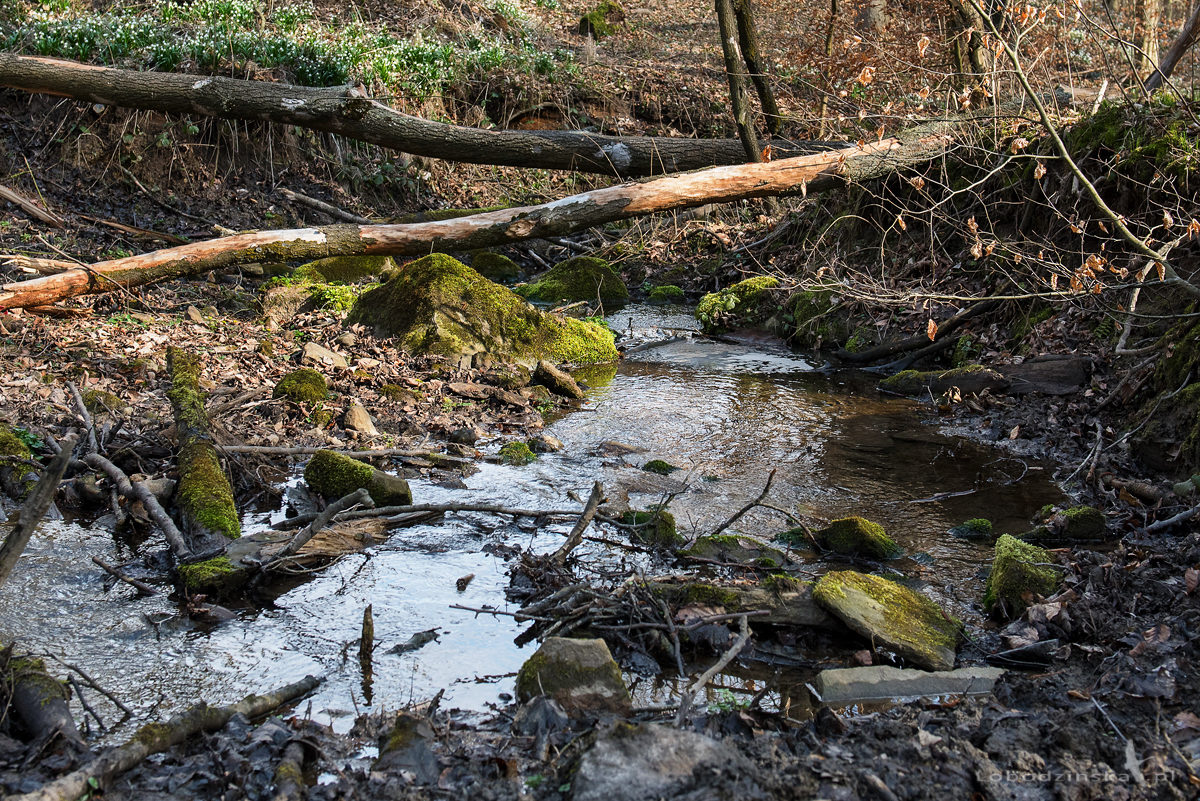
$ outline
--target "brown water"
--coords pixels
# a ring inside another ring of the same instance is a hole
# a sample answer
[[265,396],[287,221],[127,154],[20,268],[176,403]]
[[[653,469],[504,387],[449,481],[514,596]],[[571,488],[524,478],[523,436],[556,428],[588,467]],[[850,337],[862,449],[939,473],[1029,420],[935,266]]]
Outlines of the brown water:
[[[756,346],[685,339],[637,353],[624,361],[611,381],[590,391],[587,405],[548,428],[567,448],[523,468],[484,464],[463,492],[412,481],[418,501],[483,500],[523,507],[562,508],[569,490],[585,496],[597,477],[639,507],[657,500],[663,488],[683,489],[671,506],[685,534],[704,534],[760,492],[771,468],[777,471],[770,503],[786,510],[828,518],[856,513],[880,521],[911,556],[896,568],[927,583],[934,595],[960,612],[980,594],[986,547],[948,537],[947,529],[969,517],[989,517],[1002,530],[1020,530],[1037,507],[1062,499],[1043,466],[1019,461],[996,448],[941,435],[923,420],[931,410],[909,401],[879,396],[862,373],[823,372],[801,357]],[[135,600],[131,588],[110,585],[89,557],[125,562],[133,557],[105,529],[46,522],[0,594],[0,640],[16,639],[24,649],[51,651],[79,665],[140,713],[162,716],[200,699],[219,704],[314,673],[327,678],[312,699],[313,715],[347,729],[356,710],[393,708],[446,689],[445,705],[481,709],[512,689],[512,675],[529,652],[512,644],[521,627],[509,619],[450,609],[451,604],[504,607],[507,565],[487,547],[502,542],[544,550],[557,545],[568,526],[552,526],[533,535],[503,518],[460,514],[402,531],[368,553],[347,557],[279,598],[275,609],[251,611],[212,629],[196,627],[165,597]],[[372,701],[365,703],[354,647],[365,605],[373,605],[377,648]],[[692,327],[685,314],[636,309],[613,316],[614,328]],[[758,509],[742,519],[734,529],[765,538],[788,526],[780,514]],[[415,633],[437,627],[441,638],[412,654],[385,653]],[[637,467],[655,457],[685,468],[664,482]],[[618,441],[646,450],[622,459],[595,455],[604,441]],[[476,576],[464,593],[455,590],[455,579],[471,572]],[[266,515],[246,519],[248,530],[270,523]],[[759,685],[726,677],[740,690]],[[929,497],[969,491],[927,503]]]

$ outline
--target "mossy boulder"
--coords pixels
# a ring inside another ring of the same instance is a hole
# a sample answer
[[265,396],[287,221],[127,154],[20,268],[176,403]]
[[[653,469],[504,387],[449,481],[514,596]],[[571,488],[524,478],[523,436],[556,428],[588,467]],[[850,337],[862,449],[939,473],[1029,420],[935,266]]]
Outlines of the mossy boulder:
[[843,342],[847,350],[862,350],[876,342],[875,326],[854,325],[845,307],[839,303],[838,297],[832,290],[801,290],[788,298],[778,319],[777,332],[794,347],[804,349],[815,349]]
[[219,556],[198,562],[178,565],[178,574],[185,589],[191,594],[203,594],[211,596],[227,596],[235,593],[249,580],[253,573],[243,569],[238,569],[227,556]]
[[482,251],[475,254],[472,258],[471,264],[472,268],[488,279],[498,283],[516,281],[522,274],[522,269],[515,261],[505,255],[489,251]]
[[[0,488],[15,500],[23,500],[32,490],[38,479],[38,473],[31,465],[0,461]],[[10,427],[0,424],[0,456],[7,456],[27,460],[32,459],[33,455],[27,444]]]
[[993,392],[1002,392],[1010,387],[1010,381],[997,371],[975,364],[943,371],[928,371],[906,370],[882,380],[879,384],[879,389],[887,392],[914,397],[938,397],[953,388],[957,388],[961,393],[975,395],[987,390]]
[[379,470],[368,464],[333,451],[319,450],[310,460],[304,472],[304,478],[311,488],[329,500],[335,500],[365,487],[377,506],[412,505],[412,493],[406,480]]
[[517,466],[523,466],[531,463],[537,459],[537,455],[525,442],[508,442],[500,448],[499,454],[501,461],[505,464]]
[[987,541],[993,539],[993,525],[991,521],[983,518],[972,518],[950,529],[950,535],[959,539]]
[[818,603],[854,631],[871,642],[889,649],[914,664],[930,670],[949,670],[953,668],[962,626],[959,621],[949,616],[934,602],[918,592],[886,579],[853,571],[835,571],[825,575],[817,583],[812,595]]
[[744,280],[713,293],[706,294],[697,305],[695,316],[705,333],[718,333],[735,328],[754,327],[764,325],[776,310],[775,291],[779,286],[779,280],[771,276],[759,276]]
[[776,569],[787,563],[787,558],[782,551],[756,539],[745,535],[711,535],[698,538],[690,547],[680,552],[680,556],[690,557],[727,563],[736,563],[766,569]]
[[626,16],[625,12],[621,5],[611,0],[604,0],[592,10],[582,16],[577,28],[579,35],[584,36],[590,36],[597,40],[611,35],[615,32],[616,26],[625,20]]
[[587,363],[613,361],[618,358],[611,332],[597,324],[548,314],[535,309],[510,290],[492,282],[445,254],[433,254],[408,264],[386,283],[359,296],[345,323],[362,324],[372,329],[377,336],[397,338],[401,347],[413,354],[436,354],[468,363],[475,354],[487,354],[499,360],[533,365],[539,358],[555,362]]
[[535,282],[519,288],[519,293],[530,300],[547,303],[555,303],[584,301],[593,303],[599,301],[606,309],[618,308],[628,303],[629,293],[618,272],[605,260],[587,256],[577,256],[558,263]]
[[1099,542],[1104,539],[1108,532],[1107,521],[1104,515],[1099,509],[1089,506],[1077,506],[1064,509],[1047,508],[1040,516],[1041,522],[1031,530],[1019,536],[1022,541],[1046,544]]
[[518,672],[516,686],[517,699],[524,702],[543,694],[559,703],[568,715],[575,716],[609,713],[620,715],[628,714],[631,707],[631,700],[620,670],[604,641],[600,639],[572,639],[552,637],[546,639],[536,653],[525,662]]
[[1043,549],[1005,534],[997,540],[992,568],[988,578],[983,601],[986,609],[1000,617],[1011,618],[1022,612],[1039,597],[1049,597],[1057,588],[1061,574],[1056,568],[1045,566],[1053,562],[1051,555]]
[[407,712],[400,712],[388,733],[380,740],[379,756],[372,767],[372,771],[398,775],[402,772],[409,774],[416,785],[428,785],[436,783],[441,771],[438,759],[432,748],[436,736],[428,717]]
[[630,530],[630,540],[653,548],[672,549],[684,543],[685,539],[678,533],[674,516],[666,510],[628,510],[621,518],[622,523],[637,527]]
[[413,389],[395,384],[385,384],[380,387],[378,391],[381,396],[394,402],[407,404],[419,402],[423,397],[422,393]]
[[642,470],[660,475],[667,475],[682,469],[661,459],[655,459],[647,462],[642,466]]
[[297,269],[297,274],[305,275],[320,282],[354,283],[368,277],[381,276],[397,267],[391,256],[368,255],[345,255],[329,257],[310,262]]
[[286,374],[276,385],[273,391],[273,398],[283,398],[300,403],[316,403],[329,398],[329,393],[326,380],[322,374],[309,368],[302,368]]
[[855,555],[878,559],[891,559],[899,556],[902,550],[886,533],[883,526],[861,517],[849,517],[832,521],[829,525],[815,532],[814,536],[819,546],[825,550],[844,555]]
[[681,304],[685,302],[686,298],[685,292],[681,287],[674,285],[663,285],[653,287],[648,294],[648,300],[650,304],[658,305]]

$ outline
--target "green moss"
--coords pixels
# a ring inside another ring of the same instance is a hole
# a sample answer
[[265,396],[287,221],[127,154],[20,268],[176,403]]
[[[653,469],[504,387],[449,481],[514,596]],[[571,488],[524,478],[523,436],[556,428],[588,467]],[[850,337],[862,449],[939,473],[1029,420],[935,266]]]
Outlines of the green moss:
[[884,391],[902,395],[919,397],[931,394],[937,396],[953,387],[958,387],[965,394],[977,394],[986,389],[996,389],[1007,388],[1008,384],[1002,375],[979,364],[972,364],[947,370],[923,371],[905,370],[888,377],[879,382],[879,388]]
[[306,277],[318,283],[332,282],[353,283],[369,277],[379,276],[390,270],[395,269],[396,265],[390,256],[366,255],[353,255],[351,256],[336,256],[320,259],[301,266],[292,274],[294,278]]
[[622,515],[621,522],[639,527],[631,530],[630,539],[653,548],[675,548],[686,541],[677,531],[676,522],[672,514],[665,510],[629,510]]
[[190,564],[182,564],[177,568],[180,578],[185,588],[192,593],[218,594],[231,591],[240,583],[248,578],[248,571],[239,571],[232,563],[228,557],[221,556]]
[[218,533],[229,539],[236,539],[240,536],[241,530],[231,485],[211,443],[206,440],[195,440],[180,449],[178,456],[179,481],[176,499],[186,518],[204,530]]
[[579,301],[594,302],[598,301],[607,308],[615,308],[625,305],[629,299],[628,290],[615,269],[606,260],[585,256],[577,256],[559,263],[539,278],[537,282],[518,288],[519,294],[531,300],[547,303],[574,302]]
[[81,396],[88,411],[94,415],[109,412],[114,412],[126,405],[119,397],[112,393],[103,390],[88,389],[81,391]]
[[736,592],[712,584],[697,582],[685,584],[682,594],[682,604],[695,604],[724,607],[728,611],[736,611],[740,606],[740,598]]
[[985,608],[1002,616],[1010,617],[1020,613],[1035,600],[1036,596],[1047,597],[1053,594],[1059,583],[1059,572],[1052,567],[1044,566],[1053,561],[1051,555],[1043,549],[1008,535],[1002,535],[995,544],[995,554],[991,571],[988,578],[983,601]]
[[804,290],[795,293],[786,301],[777,323],[777,333],[784,338],[794,347],[805,349],[813,349],[844,342],[851,342],[857,348],[864,348],[870,345],[876,337],[873,326],[863,326],[853,329],[847,314],[837,302],[837,297],[831,290]]
[[815,538],[820,547],[839,554],[864,556],[879,559],[892,559],[900,555],[901,549],[886,533],[881,525],[860,517],[850,517],[832,521],[828,526],[815,532]]
[[540,650],[527,659],[519,670],[516,679],[516,693],[519,700],[524,702],[542,693],[561,702],[564,696],[571,697],[592,687],[607,688],[624,688],[624,681],[619,667],[614,660],[595,666],[584,665],[574,662],[552,661]]
[[403,348],[412,353],[429,353],[456,358],[484,351],[500,359],[531,363],[542,358],[558,363],[588,363],[614,361],[618,358],[611,333],[600,326],[578,320],[545,314],[530,306],[518,296],[444,254],[432,254],[405,266],[397,275],[379,288],[362,294],[347,318],[347,324],[361,323],[373,328],[377,336],[396,336]]
[[380,506],[412,504],[411,491],[404,480],[378,470],[369,464],[330,450],[321,450],[313,455],[305,469],[304,477],[309,486],[326,498],[335,500],[365,487],[375,503]]
[[340,312],[345,312],[351,309],[360,294],[378,286],[378,284],[372,284],[360,286],[351,286],[339,284],[314,284],[309,287],[309,299],[314,307],[320,309],[330,309]]
[[300,787],[305,786],[305,781],[302,769],[293,761],[289,760],[283,760],[278,764],[274,773],[274,781],[277,785],[282,784],[291,784]]
[[174,730],[168,724],[157,722],[149,722],[138,728],[133,737],[134,740],[153,749],[159,749],[169,742]]
[[503,389],[516,390],[529,386],[532,380],[531,370],[522,365],[505,365],[495,369],[493,374],[495,383]]
[[483,251],[473,255],[471,267],[490,280],[497,282],[509,282],[517,280],[522,273],[521,267],[514,261],[505,255],[489,251]]
[[[832,571],[815,583],[813,599],[843,620],[861,635],[878,639],[906,658],[936,669],[949,669],[953,664],[953,658],[947,665],[945,655],[953,655],[962,630],[961,622],[945,613],[929,598],[909,588],[883,578],[854,571]],[[868,619],[878,624],[878,630],[868,630],[864,624]]]
[[993,533],[993,526],[990,520],[978,518],[967,520],[951,529],[949,533],[956,538],[974,540],[986,540],[991,538]]
[[876,329],[872,326],[860,326],[845,342],[843,346],[844,350],[851,353],[857,353],[866,349],[876,344]]
[[616,24],[624,20],[625,12],[619,4],[610,0],[604,0],[595,8],[582,16],[578,25],[578,33],[582,36],[591,36],[597,40],[612,35],[616,29]]
[[1082,118],[1066,132],[1064,138],[1074,154],[1099,156],[1118,174],[1141,181],[1149,181],[1156,173],[1173,177],[1182,183],[1188,181],[1193,171],[1200,166],[1200,138],[1190,129],[1188,111],[1178,108],[1173,98],[1157,96],[1136,108],[1127,103],[1107,102],[1102,104],[1096,113]]
[[[18,500],[23,500],[33,488],[38,478],[37,471],[29,465],[0,462],[0,482]],[[0,424],[0,455],[24,459],[33,459],[33,454],[27,444],[8,426]]]
[[666,476],[681,469],[663,460],[655,459],[644,464],[641,469],[644,471]]
[[781,573],[775,573],[766,577],[762,582],[765,587],[773,592],[780,594],[803,591],[811,583],[789,575]]
[[697,305],[695,315],[705,333],[717,333],[732,328],[764,324],[774,311],[773,292],[779,285],[779,280],[771,276],[759,276],[744,280],[716,292],[705,295]]
[[1020,539],[1029,542],[1051,543],[1068,542],[1093,542],[1103,539],[1107,533],[1107,522],[1103,513],[1094,507],[1086,506],[1077,506],[1062,510],[1044,508],[1038,513],[1042,523],[1030,531],[1020,535]]
[[779,567],[786,558],[783,552],[752,537],[741,535],[711,535],[698,538],[690,547],[679,553],[683,556],[752,565],[768,569]]
[[504,464],[519,466],[530,464],[537,459],[537,454],[534,453],[526,443],[514,441],[507,443],[500,448],[499,455]]
[[308,368],[302,368],[289,373],[282,378],[276,385],[273,391],[273,398],[285,398],[294,402],[315,403],[330,397],[326,380],[319,372]]
[[951,359],[952,366],[958,368],[964,367],[977,361],[982,353],[982,347],[978,342],[968,335],[963,335],[957,341],[954,348]]
[[674,285],[664,285],[654,287],[649,291],[648,299],[651,304],[661,305],[676,304],[681,304],[685,302],[686,298],[685,292],[681,287]]
[[195,354],[173,347],[167,347],[167,364],[171,385],[168,396],[173,406],[177,425],[183,429],[181,433],[184,437],[193,432],[205,431],[207,427],[203,401],[199,391],[200,362]]
[[405,403],[418,401],[424,398],[423,393],[413,389],[394,384],[385,384],[378,389],[380,395],[392,401]]

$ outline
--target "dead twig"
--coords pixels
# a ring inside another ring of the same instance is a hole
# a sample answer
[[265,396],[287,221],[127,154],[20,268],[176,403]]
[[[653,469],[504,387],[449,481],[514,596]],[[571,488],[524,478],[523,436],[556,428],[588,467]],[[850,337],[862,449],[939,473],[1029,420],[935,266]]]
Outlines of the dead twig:
[[770,472],[766,483],[762,491],[758,497],[743,507],[728,519],[708,536],[715,537],[728,528],[745,514],[762,503],[765,499],[769,492],[776,474],[776,469],[773,468]]
[[732,645],[727,649],[718,661],[700,676],[682,696],[675,722],[677,726],[683,723],[694,702],[695,697],[711,679],[727,666],[744,648],[748,644],[751,634],[746,614],[740,616],[740,630],[739,635]]
[[551,563],[557,566],[562,566],[571,552],[582,542],[583,535],[590,523],[603,499],[604,492],[601,484],[598,480],[593,486],[591,493],[580,517],[562,546],[551,555]]
[[158,594],[158,591],[143,582],[128,576],[116,568],[106,563],[97,556],[93,556],[92,561],[112,576],[132,586],[138,591],[139,595],[150,596]]

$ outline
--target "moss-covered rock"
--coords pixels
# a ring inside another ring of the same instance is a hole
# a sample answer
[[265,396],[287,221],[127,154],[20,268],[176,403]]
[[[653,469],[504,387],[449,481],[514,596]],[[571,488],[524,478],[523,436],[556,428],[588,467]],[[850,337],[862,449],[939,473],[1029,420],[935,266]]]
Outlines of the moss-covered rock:
[[829,290],[814,289],[798,291],[788,298],[779,317],[778,333],[794,347],[802,349],[814,349],[845,342],[847,350],[861,350],[875,343],[877,334],[874,326],[861,325],[855,326],[835,293]]
[[667,475],[682,469],[661,459],[655,459],[647,462],[642,466],[642,470],[660,475]]
[[959,539],[976,540],[991,540],[993,536],[993,526],[990,520],[982,518],[972,518],[950,529],[950,535]]
[[836,571],[827,574],[818,581],[813,594],[818,603],[854,631],[873,643],[890,649],[906,660],[930,670],[949,670],[953,668],[962,624],[948,615],[929,598],[897,583],[875,576],[852,571]]
[[385,384],[378,389],[380,395],[389,400],[399,403],[415,403],[422,399],[423,395],[418,391],[395,384]]
[[329,257],[310,262],[297,269],[297,273],[313,278],[320,282],[330,282],[353,283],[369,277],[379,276],[397,268],[391,256],[367,255],[346,255]]
[[752,537],[741,535],[711,535],[698,538],[690,547],[680,552],[680,556],[730,563],[736,563],[766,569],[774,569],[782,567],[788,560],[782,551]]
[[1047,544],[1093,542],[1101,541],[1107,536],[1108,530],[1106,518],[1099,509],[1089,506],[1077,506],[1064,509],[1047,508],[1040,516],[1041,522],[1031,530],[1019,536],[1022,541]]
[[529,464],[538,459],[537,455],[526,443],[514,441],[507,443],[500,448],[499,455],[503,463],[516,466],[521,466]]
[[522,274],[522,269],[515,261],[505,255],[489,251],[481,251],[472,256],[471,267],[488,279],[497,283],[516,281]]
[[532,380],[532,374],[528,367],[521,365],[504,365],[493,369],[493,377],[496,384],[505,390],[518,390],[528,386]]
[[93,415],[99,415],[109,413],[114,413],[126,405],[117,395],[103,390],[87,389],[80,393],[86,409]]
[[300,403],[316,403],[330,397],[326,380],[322,374],[309,368],[302,368],[286,374],[276,385],[273,391],[273,398],[283,398]]
[[595,8],[582,16],[578,25],[578,33],[582,36],[590,36],[597,40],[611,35],[616,31],[616,26],[625,20],[625,12],[621,5],[611,0],[603,0]]
[[236,568],[226,556],[220,556],[198,562],[178,565],[178,574],[183,585],[189,593],[216,596],[233,594],[245,584],[254,573]]
[[[38,473],[31,465],[0,461],[0,487],[15,500],[23,500],[32,490],[38,479]],[[0,456],[7,456],[27,460],[32,459],[33,453],[23,439],[17,435],[11,427],[0,424]]]
[[523,664],[517,675],[516,692],[518,699],[523,702],[539,695],[545,695],[558,702],[569,715],[609,713],[626,714],[630,711],[631,700],[620,670],[604,641],[600,639],[574,639],[548,637],[536,653]]
[[621,522],[638,528],[630,529],[630,540],[653,548],[672,549],[682,544],[686,541],[677,531],[676,522],[672,514],[665,510],[629,510],[622,515]]
[[617,271],[605,260],[586,256],[576,256],[559,263],[544,274],[535,282],[519,288],[518,292],[529,300],[550,303],[585,301],[594,303],[598,300],[606,309],[619,308],[629,301],[628,290]]
[[759,276],[744,280],[716,292],[707,294],[698,303],[695,315],[705,333],[717,333],[735,328],[753,327],[765,324],[776,310],[777,305],[773,291],[779,287],[779,280],[771,276]]
[[1048,597],[1056,590],[1060,577],[1059,571],[1046,565],[1053,562],[1051,555],[1041,548],[1005,534],[997,540],[992,568],[988,578],[983,602],[986,609],[1001,617],[1010,618],[1022,612],[1039,597]]
[[955,387],[964,394],[979,394],[986,390],[994,392],[1001,392],[1009,388],[1010,382],[1001,373],[976,364],[943,371],[929,371],[905,370],[881,381],[878,386],[883,391],[915,397],[930,396],[935,398]]
[[601,326],[578,320],[547,314],[535,309],[511,291],[492,282],[445,254],[433,254],[406,265],[396,276],[378,288],[361,295],[346,319],[347,324],[361,323],[372,329],[377,336],[395,336],[404,349],[415,354],[430,353],[468,361],[475,354],[486,353],[499,360],[533,365],[540,357],[556,363],[586,363],[614,361],[618,358],[611,332]]
[[411,505],[412,493],[406,480],[379,470],[368,464],[333,451],[320,450],[311,458],[304,472],[304,477],[309,486],[329,500],[336,500],[365,486],[376,506]]
[[650,304],[658,305],[681,304],[685,302],[686,298],[685,292],[681,287],[674,285],[663,285],[653,287],[648,294],[648,300]]
[[825,550],[840,554],[864,556],[877,559],[891,559],[899,556],[902,550],[886,533],[881,525],[860,517],[850,517],[832,521],[829,525],[813,533],[818,545]]

